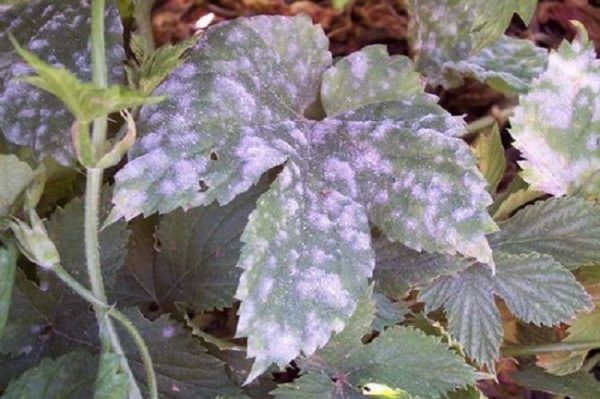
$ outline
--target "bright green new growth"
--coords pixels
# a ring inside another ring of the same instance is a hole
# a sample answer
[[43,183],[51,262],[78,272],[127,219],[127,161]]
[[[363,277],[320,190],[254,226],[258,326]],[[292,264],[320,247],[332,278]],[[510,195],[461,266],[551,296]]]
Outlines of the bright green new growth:
[[514,146],[521,151],[525,160],[520,162],[522,169],[521,176],[536,189],[557,196],[579,192],[590,197],[598,197],[600,193],[600,113],[600,62],[596,58],[596,52],[583,27],[579,26],[579,38],[572,43],[564,42],[557,51],[552,51],[549,56],[548,69],[534,81],[529,93],[520,98],[520,104],[511,120],[512,127],[509,131],[515,140]]
[[[229,22],[208,30],[188,60],[156,90],[171,95],[167,101],[142,112],[139,130],[143,140],[131,150],[131,161],[117,174],[113,216],[129,219],[141,213],[147,214],[217,202],[225,204],[257,182],[263,173],[276,166],[284,167],[270,189],[260,198],[241,239],[244,244],[238,266],[244,269],[236,295],[242,302],[237,335],[248,337],[248,355],[257,359],[249,381],[261,374],[273,361],[282,367],[301,353],[309,355],[327,343],[332,332],[340,332],[353,311],[374,267],[368,221],[376,224],[391,238],[418,250],[461,253],[492,265],[485,234],[496,229],[484,207],[491,202],[471,152],[457,136],[464,131],[464,123],[435,104],[436,98],[425,93],[410,60],[404,57],[389,57],[382,46],[367,47],[332,66],[324,33],[306,18],[260,17]],[[319,90],[327,117],[319,122],[303,117],[317,98]],[[363,94],[354,97],[344,90],[347,81]]]

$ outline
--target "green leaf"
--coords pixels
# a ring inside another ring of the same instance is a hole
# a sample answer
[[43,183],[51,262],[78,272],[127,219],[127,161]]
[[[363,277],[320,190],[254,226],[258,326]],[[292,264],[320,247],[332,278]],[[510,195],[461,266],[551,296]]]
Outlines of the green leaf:
[[[38,273],[40,281],[39,286],[27,279],[21,271],[17,270],[10,311],[7,324],[0,338],[0,353],[7,356],[0,356],[0,366],[3,371],[0,375],[0,388],[5,386],[10,379],[37,365],[40,359],[49,356],[54,357],[62,355],[73,350],[85,350],[98,345],[96,319],[88,304],[77,295],[68,289],[52,273]],[[90,387],[92,386],[95,373],[89,373],[91,377]]]
[[[244,271],[236,297],[242,300],[238,336],[249,335],[249,355],[258,359],[252,378],[274,361],[282,366],[302,352],[308,355],[327,342],[332,331],[340,331],[356,306],[357,297],[365,288],[374,264],[367,217],[391,238],[414,248],[472,256],[492,266],[492,255],[484,235],[496,228],[485,208],[491,201],[471,153],[463,141],[453,136],[465,129],[461,119],[448,114],[426,94],[408,95],[400,101],[369,99],[370,105],[320,121],[308,120],[302,115],[317,98],[321,75],[330,62],[326,37],[305,17],[258,17],[222,24],[206,31],[199,46],[204,51],[196,53],[158,88],[173,94],[168,101],[141,113],[140,129],[146,135],[132,153],[132,160],[116,175],[115,210],[111,219],[169,211],[180,206],[187,208],[215,201],[225,204],[254,184],[266,170],[286,163],[270,190],[261,197],[242,238],[245,244],[239,265]],[[414,76],[414,71],[400,67],[399,75]],[[271,339],[279,331],[285,334],[289,341]],[[248,76],[248,64],[257,68]]]
[[42,359],[38,366],[29,370],[10,383],[2,397],[4,399],[28,399],[33,398],[56,399],[90,399],[93,395],[94,374],[93,370],[97,368],[97,358],[85,352],[72,352],[54,360],[49,358]]
[[[166,310],[174,310],[174,304],[180,302],[189,305],[197,312],[231,306],[238,283],[241,270],[235,267],[238,261],[241,245],[240,236],[247,222],[249,214],[254,210],[257,198],[268,188],[267,179],[263,179],[260,183],[225,206],[220,207],[216,204],[184,211],[177,210],[162,217],[155,233],[154,224],[142,225],[147,222],[134,221],[130,249],[131,253],[116,285],[109,288],[111,299],[122,305],[130,306],[134,305],[147,306],[152,303]],[[160,252],[155,251],[160,244]]]
[[[136,309],[128,309],[125,313],[140,332],[150,351],[157,377],[160,398],[168,399],[172,398],[183,399],[212,399],[219,394],[226,395],[236,395],[241,392],[229,379],[225,369],[224,363],[207,353],[199,340],[192,337],[191,333],[164,315],[153,321],[148,320]],[[145,382],[145,373],[135,346],[128,335],[124,333],[122,337],[125,352],[130,361],[133,373],[140,382]]]
[[392,242],[382,236],[375,238],[373,243],[376,254],[376,264],[373,276],[378,290],[393,298],[399,299],[405,296],[411,288],[427,285],[439,276],[452,274],[465,269],[472,265],[473,261],[461,257],[419,252],[398,243]]
[[155,103],[162,99],[158,97],[149,97],[145,94],[122,86],[114,85],[107,88],[102,88],[93,83],[80,81],[75,74],[62,67],[54,67],[46,63],[29,51],[23,48],[11,37],[12,42],[20,56],[33,68],[37,75],[18,76],[18,79],[35,86],[52,94],[60,99],[80,123],[90,123],[95,119],[126,108]]
[[[49,237],[56,246],[60,254],[61,264],[67,271],[81,283],[87,286],[89,282],[86,265],[84,234],[84,203],[83,198],[75,198],[62,208],[58,208],[52,215],[46,226],[48,230]],[[124,263],[127,252],[127,244],[129,237],[129,233],[126,222],[121,221],[102,229],[99,234],[100,248],[100,260],[102,267],[102,272],[105,283],[110,286],[115,282],[118,273]],[[102,193],[100,204],[100,219],[109,213],[111,190],[107,188]]]
[[494,249],[513,254],[526,254],[532,252],[550,255],[564,266],[572,270],[583,265],[591,265],[600,263],[600,208],[596,205],[577,198],[566,197],[564,198],[555,198],[537,202],[526,207],[510,219],[500,224],[502,230],[489,236],[490,243]]
[[[345,392],[340,392],[336,385],[329,376],[323,373],[309,373],[301,376],[290,383],[280,384],[272,393],[278,399],[349,399],[353,397],[348,395],[352,394],[351,387],[341,387],[350,391],[347,396]],[[364,397],[356,392],[355,397]]]
[[[588,350],[578,351],[556,352],[540,355],[538,357],[537,365],[545,369],[548,373],[556,375],[564,375],[573,373],[579,370],[582,366],[588,354]],[[588,314],[579,315],[576,319],[571,322],[568,330],[569,334],[562,342],[567,343],[576,342],[595,341],[600,340],[600,309],[596,309]]]
[[[493,213],[494,220],[501,221],[509,218],[517,210],[527,204],[545,195],[543,192],[532,189],[529,186],[509,193],[503,198],[498,197],[498,202],[494,204],[494,206],[490,207],[490,212]],[[518,180],[522,182],[521,178],[517,176]]]
[[449,60],[442,64],[442,75],[439,80],[431,79],[436,83],[443,85],[446,90],[462,86],[466,77],[475,79],[501,92],[512,94],[516,92],[523,93],[528,91],[534,78],[540,75],[545,70],[548,59],[547,50],[539,47],[529,40],[520,39],[505,36],[465,59]]
[[0,236],[0,338],[2,335],[3,330],[6,325],[12,300],[12,292],[15,278],[16,266],[18,255],[18,251],[14,242],[10,239]]
[[474,148],[478,161],[479,168],[489,184],[489,190],[492,195],[495,194],[498,185],[503,178],[506,167],[506,161],[500,133],[497,124],[494,124],[489,132],[486,131],[479,134],[474,143]]
[[99,368],[94,386],[94,399],[123,399],[128,398],[129,383],[127,375],[121,370],[121,356],[113,353],[103,353],[100,355]]
[[13,204],[19,195],[22,193],[34,176],[33,170],[28,164],[19,160],[15,155],[10,154],[8,155],[0,155],[0,186],[2,189],[0,192],[0,217],[9,215]]
[[390,301],[385,295],[378,293],[373,294],[376,306],[376,310],[375,319],[373,320],[372,327],[375,331],[381,332],[386,328],[402,322],[405,318],[405,314],[410,313],[410,309],[402,301],[394,302]]
[[[282,384],[275,392],[278,398],[286,398],[285,394],[310,388],[312,392],[322,394],[317,398],[363,398],[357,392],[357,387],[369,383],[385,384],[394,389],[402,389],[413,395],[425,398],[437,398],[454,389],[473,383],[475,377],[474,369],[467,365],[461,357],[453,352],[436,337],[429,337],[415,329],[397,326],[388,328],[373,341],[365,346],[360,339],[371,330],[370,326],[374,317],[375,305],[370,297],[370,289],[363,294],[355,312],[342,332],[334,336],[328,344],[305,362],[305,375],[293,384]],[[421,371],[428,370],[428,374]],[[300,398],[304,396],[290,396]]]
[[528,24],[533,15],[537,5],[537,0],[509,0],[498,2],[490,3],[484,0],[475,0],[475,18],[472,31],[480,48],[492,42],[507,29],[514,14],[518,14],[525,23]]
[[580,30],[580,38],[572,43],[564,42],[557,51],[550,52],[548,70],[535,80],[529,93],[521,97],[511,121],[510,133],[515,139],[514,146],[520,150],[525,160],[519,163],[522,168],[522,177],[536,189],[557,196],[579,192],[591,197],[600,195],[600,123],[600,61],[596,60],[594,45],[587,37],[586,31]]
[[494,301],[494,295],[502,298],[512,313],[524,321],[539,325],[549,326],[569,320],[576,312],[590,308],[591,304],[589,296],[571,273],[550,256],[534,253],[513,255],[497,251],[494,255],[497,267],[495,277],[486,266],[475,265],[453,276],[442,277],[420,292],[418,299],[426,303],[426,311],[432,311],[444,305],[448,317],[450,334],[462,344],[467,354],[478,363],[488,366],[490,370],[494,370],[494,361],[498,356],[503,332],[500,314]]
[[[16,79],[17,76],[29,73],[31,69],[20,58],[8,39],[9,32],[27,48],[53,65],[63,67],[75,73],[80,80],[87,81],[91,80],[89,40],[91,27],[89,2],[83,2],[79,0],[64,0],[58,1],[41,0],[13,7],[0,15],[0,131],[13,143],[30,147],[38,160],[50,155],[63,164],[71,164],[74,159],[69,132],[73,119],[61,101],[50,94],[36,89]],[[109,80],[114,83],[121,82],[123,78],[122,61],[125,57],[122,40],[123,31],[116,7],[110,1],[105,12],[107,57]]]
[[143,94],[150,94],[168,75],[173,70],[184,61],[182,57],[184,53],[195,45],[198,38],[194,36],[187,40],[182,41],[176,44],[166,44],[151,52],[146,48],[145,39],[141,36],[137,34],[133,34],[131,38],[130,45],[137,60],[137,65],[128,71],[136,86]]
[[549,392],[554,394],[567,396],[573,399],[595,399],[599,397],[600,393],[600,383],[595,379],[593,375],[582,371],[565,376],[556,376],[545,373],[541,369],[531,366],[530,366],[511,374],[511,379],[518,384],[534,390]]
[[419,74],[414,71],[414,65],[410,58],[403,56],[389,56],[384,45],[372,45],[341,59],[331,68],[323,74],[323,82],[321,88],[321,102],[327,115],[331,116],[356,109],[364,106],[382,102],[401,100],[409,96],[422,94],[424,85]]

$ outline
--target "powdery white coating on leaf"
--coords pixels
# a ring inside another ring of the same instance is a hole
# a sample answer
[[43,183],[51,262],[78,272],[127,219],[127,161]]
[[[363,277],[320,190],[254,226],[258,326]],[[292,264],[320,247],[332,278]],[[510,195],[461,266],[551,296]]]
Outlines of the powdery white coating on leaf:
[[569,194],[581,189],[587,194],[594,196],[599,195],[600,149],[596,138],[600,129],[600,119],[595,115],[600,107],[600,62],[596,60],[593,44],[588,41],[576,42],[572,44],[564,42],[559,49],[550,53],[547,71],[534,81],[531,91],[520,99],[520,104],[511,120],[511,134],[515,139],[515,147],[521,151],[526,161],[519,162],[523,169],[522,177],[536,189],[558,196]]
[[[165,80],[157,90],[157,94],[166,93],[169,99],[154,107],[145,107],[141,115],[137,130],[143,138],[131,151],[131,160],[116,176],[117,185],[115,196],[116,213],[129,219],[140,213],[164,212],[181,206],[186,207],[209,203],[216,199],[223,205],[254,184],[265,171],[284,162],[295,145],[306,143],[306,138],[301,133],[306,123],[301,114],[316,97],[322,71],[331,63],[327,40],[320,28],[313,26],[307,17],[269,17],[259,16],[221,24],[206,31],[198,46],[201,51],[193,52],[189,60]],[[153,165],[146,156],[160,149],[172,159],[184,158],[207,162],[195,168],[196,183],[202,181],[201,187],[188,185],[172,192],[168,186],[163,192],[155,189],[164,180],[178,174],[172,161]],[[123,193],[134,191],[146,191],[149,202],[142,208],[129,207]],[[150,175],[138,174],[136,168],[151,171]],[[235,46],[222,46],[228,40],[235,41]],[[280,140],[281,136],[293,137],[296,141]]]
[[385,46],[375,45],[366,47],[341,59],[323,75],[323,82],[321,88],[321,101],[326,112],[330,116],[368,105],[388,101],[400,100],[412,95],[422,95],[424,85],[421,81],[420,75],[415,72],[413,63],[408,57],[400,56],[389,57]]
[[578,311],[590,309],[592,305],[590,297],[571,273],[550,256],[536,253],[513,255],[498,251],[494,255],[497,269],[494,277],[485,266],[475,265],[452,276],[442,277],[420,292],[418,300],[425,302],[427,313],[444,305],[449,322],[449,333],[463,345],[467,354],[479,363],[493,370],[495,360],[499,354],[499,348],[502,338],[502,325],[500,316],[494,301],[494,294],[502,298],[512,313],[524,321],[540,325],[550,326],[571,319]]
[[[10,44],[8,38],[8,33],[14,34],[19,42],[45,61],[53,65],[66,67],[83,80],[91,80],[89,38],[91,26],[90,17],[90,2],[86,0],[67,0],[56,2],[45,0],[40,0],[20,6],[16,6],[1,17],[11,21],[0,34],[0,50],[3,54],[0,59],[0,130],[10,142],[30,147],[38,160],[49,154],[62,164],[70,164],[74,161],[69,130],[74,118],[57,98],[16,78],[21,75],[31,75],[31,69],[18,56]],[[107,6],[106,19],[106,36],[109,77],[110,82],[120,82],[123,76],[122,61],[125,57],[122,41],[122,27],[116,7],[112,3]]]
[[[236,295],[242,302],[240,309],[237,336],[248,336],[248,356],[256,359],[248,381],[258,377],[273,361],[282,367],[301,353],[310,355],[329,340],[332,332],[339,332],[355,308],[357,299],[366,288],[367,278],[371,275],[374,264],[374,256],[370,246],[369,228],[364,209],[344,195],[332,190],[324,193],[320,190],[315,176],[301,172],[289,162],[269,191],[261,197],[242,236],[244,245],[238,266],[244,269]],[[314,226],[306,214],[319,214],[331,224],[332,228],[324,231],[320,225]],[[263,267],[272,263],[276,264],[277,268]],[[304,190],[295,190],[296,185],[304,186]],[[282,229],[287,233],[283,236],[278,234]]]

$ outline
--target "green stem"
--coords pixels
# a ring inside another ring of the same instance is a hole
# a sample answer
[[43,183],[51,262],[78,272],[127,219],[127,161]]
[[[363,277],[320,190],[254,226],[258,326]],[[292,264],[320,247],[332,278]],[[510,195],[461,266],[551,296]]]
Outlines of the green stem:
[[600,341],[580,341],[578,342],[563,342],[537,345],[515,346],[504,347],[502,350],[503,354],[511,356],[521,356],[557,352],[590,350],[600,348]]
[[[100,194],[103,177],[103,170],[96,168],[88,168],[85,199],[85,211],[84,234],[86,257],[86,264],[93,296],[103,303],[107,302],[101,271],[99,248],[99,212]],[[91,49],[92,81],[99,87],[108,87],[108,80],[105,46],[104,23],[105,0],[92,0],[91,7]],[[141,393],[123,350],[116,330],[105,308],[94,305],[99,327],[99,333],[103,351],[111,350],[121,357],[121,367],[128,377],[130,390],[130,398],[142,398]],[[92,146],[93,158],[95,161],[104,150],[107,132],[107,115],[94,120],[92,135]]]
[[[51,269],[60,279],[96,309],[104,314],[112,317],[120,323],[125,328],[132,338],[139,351],[146,374],[151,399],[158,399],[157,383],[153,365],[150,353],[140,333],[129,319],[124,314],[114,307],[101,300],[75,279],[60,265],[56,265]],[[121,348],[121,354],[124,359],[125,357],[124,353]]]

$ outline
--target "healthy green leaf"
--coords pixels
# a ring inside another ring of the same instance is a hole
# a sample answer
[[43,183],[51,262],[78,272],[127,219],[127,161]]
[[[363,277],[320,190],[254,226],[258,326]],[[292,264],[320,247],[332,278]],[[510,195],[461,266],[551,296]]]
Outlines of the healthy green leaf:
[[[243,300],[238,335],[249,335],[249,355],[258,357],[252,379],[273,362],[284,365],[302,352],[308,355],[327,342],[332,331],[340,331],[356,305],[356,298],[365,288],[374,264],[366,215],[390,237],[416,249],[465,254],[492,265],[491,253],[484,234],[496,228],[484,207],[491,202],[473,158],[463,141],[452,136],[465,128],[462,122],[441,109],[424,92],[395,102],[369,100],[370,105],[316,123],[301,116],[317,98],[321,74],[330,61],[325,35],[305,17],[256,17],[219,25],[205,33],[197,52],[158,88],[173,94],[168,101],[142,114],[140,128],[147,134],[132,152],[132,160],[117,175],[114,218],[169,211],[179,206],[190,207],[216,200],[223,205],[254,184],[267,169],[286,163],[276,182],[260,200],[243,235],[244,249],[239,265],[245,270],[236,296]],[[397,73],[414,77],[412,69],[400,68]],[[248,76],[248,65],[255,65],[256,72]],[[280,331],[287,339],[272,339]]]
[[[579,351],[556,352],[540,355],[538,357],[537,365],[545,369],[548,373],[556,375],[565,375],[573,373],[580,369],[584,362],[588,354],[589,350]],[[579,315],[576,319],[571,322],[568,330],[569,334],[562,342],[567,343],[576,342],[595,341],[600,340],[600,309],[596,309],[588,314]]]
[[272,393],[278,399],[346,399],[365,398],[357,392],[352,395],[352,387],[348,386],[338,389],[335,382],[333,382],[329,376],[323,373],[309,373],[301,376],[290,383],[280,384]]
[[443,63],[440,79],[429,79],[449,89],[459,87],[463,84],[466,77],[475,79],[501,92],[512,94],[516,92],[523,93],[528,91],[534,78],[540,75],[545,70],[548,59],[547,50],[539,47],[529,40],[520,39],[505,36],[465,59],[451,59]]
[[494,249],[513,254],[526,254],[532,252],[550,255],[568,269],[574,269],[580,266],[600,263],[600,207],[594,204],[577,198],[566,197],[564,198],[555,198],[537,202],[523,209],[510,219],[500,224],[502,230],[489,236],[490,243]]
[[[46,226],[50,238],[57,248],[61,259],[61,265],[74,277],[87,287],[89,280],[87,273],[86,264],[84,237],[84,203],[83,198],[75,198],[62,208],[58,208],[51,217]],[[127,244],[129,237],[129,233],[126,222],[121,221],[103,229],[99,234],[100,248],[100,259],[104,281],[109,285],[114,284],[118,273],[124,263],[127,252]],[[107,188],[102,192],[100,217],[107,215],[110,205],[110,198],[111,190]]]
[[479,168],[489,184],[489,190],[492,195],[495,194],[498,185],[503,178],[506,167],[506,160],[498,125],[494,124],[492,128],[488,131],[481,132],[477,137],[474,143],[474,148],[478,161]]
[[323,82],[321,88],[321,102],[326,113],[330,116],[353,110],[368,105],[381,102],[401,100],[409,96],[422,94],[424,85],[419,74],[414,71],[414,64],[407,56],[389,56],[385,47],[381,45],[372,45],[341,59],[332,67],[323,74]]
[[[229,380],[223,362],[208,354],[198,339],[192,337],[191,333],[164,315],[153,321],[148,320],[136,309],[128,309],[125,313],[140,332],[150,351],[157,377],[160,398],[169,399],[212,399],[219,394],[237,396],[241,391]],[[125,352],[130,361],[133,373],[140,382],[145,381],[145,373],[135,346],[128,335],[123,333],[123,343]]]
[[12,299],[12,292],[15,278],[16,266],[18,255],[17,247],[13,241],[1,236],[0,237],[0,338],[7,321]]
[[10,383],[2,397],[4,399],[29,399],[33,398],[56,399],[88,399],[93,397],[94,374],[93,370],[97,369],[97,358],[85,352],[71,352],[56,359],[44,358],[36,367],[29,370]]
[[378,293],[374,293],[373,295],[376,307],[375,319],[373,321],[372,326],[373,330],[381,332],[386,328],[402,322],[405,318],[405,314],[410,313],[410,309],[402,301],[394,302],[390,301],[385,295]]
[[0,217],[9,215],[14,202],[27,186],[34,176],[33,171],[27,163],[21,161],[14,155],[0,155],[0,187],[2,188],[0,192]]
[[439,276],[452,274],[465,269],[472,265],[473,261],[461,257],[427,253],[415,251],[401,244],[392,242],[381,235],[373,240],[376,256],[376,264],[373,276],[378,290],[393,298],[399,299],[405,296],[411,288],[427,285]]
[[581,27],[580,38],[571,43],[565,42],[557,50],[550,53],[547,71],[534,81],[530,92],[520,98],[520,103],[511,119],[510,133],[515,138],[514,146],[521,151],[525,161],[519,162],[523,170],[521,175],[534,188],[556,196],[579,192],[592,197],[600,195],[600,133],[598,133],[600,117],[600,61],[596,60],[596,52],[585,31]]
[[545,373],[541,369],[532,366],[528,366],[523,369],[511,374],[511,379],[515,382],[530,389],[549,392],[554,394],[567,396],[573,399],[595,399],[599,397],[600,393],[600,383],[595,379],[593,375],[582,371],[565,376],[556,376]]
[[484,0],[476,0],[474,1],[475,15],[472,31],[480,48],[492,42],[507,29],[514,14],[518,14],[527,25],[532,17],[537,5],[537,0],[509,0],[490,3]]
[[121,356],[113,353],[101,353],[99,363],[99,368],[94,386],[94,399],[124,399],[128,398],[129,381],[127,375],[121,370]]
[[503,299],[511,312],[522,320],[536,324],[550,326],[567,320],[574,316],[576,312],[587,309],[591,306],[590,297],[576,280],[572,274],[550,256],[534,253],[513,255],[497,251],[494,256],[497,268],[495,277],[487,267],[479,265],[472,266],[454,276],[442,277],[420,292],[418,299],[426,303],[426,311],[431,311],[444,306],[449,320],[449,333],[462,344],[467,354],[479,363],[488,366],[489,370],[494,370],[494,360],[498,357],[503,331],[499,312],[494,301],[494,294]]
[[[225,206],[221,207],[215,204],[185,211],[177,210],[162,217],[155,232],[153,224],[145,227],[138,221],[134,221],[131,247],[131,253],[116,285],[109,288],[111,298],[121,304],[147,306],[151,303],[160,307],[164,310],[174,310],[174,304],[180,302],[192,307],[197,312],[231,306],[241,271],[235,267],[239,257],[241,245],[240,236],[247,222],[249,214],[254,210],[257,198],[268,188],[267,179],[263,179],[260,183]],[[160,252],[155,251],[160,244]]]
[[[8,33],[14,35],[17,41],[53,65],[59,65],[76,73],[78,78],[87,82],[91,79],[89,42],[90,22],[90,10],[89,3],[78,0],[63,0],[59,1],[40,0],[13,7],[0,15],[0,130],[8,140],[16,144],[29,146],[38,160],[50,155],[63,164],[73,163],[74,155],[71,148],[69,132],[73,119],[61,101],[48,93],[36,89],[14,78],[19,75],[28,74],[31,70],[20,58],[8,40]],[[112,2],[108,2],[105,15],[106,29],[107,60],[110,73],[110,81],[114,83],[120,82],[123,77],[121,63],[125,57],[122,41],[122,27],[118,13]]]

